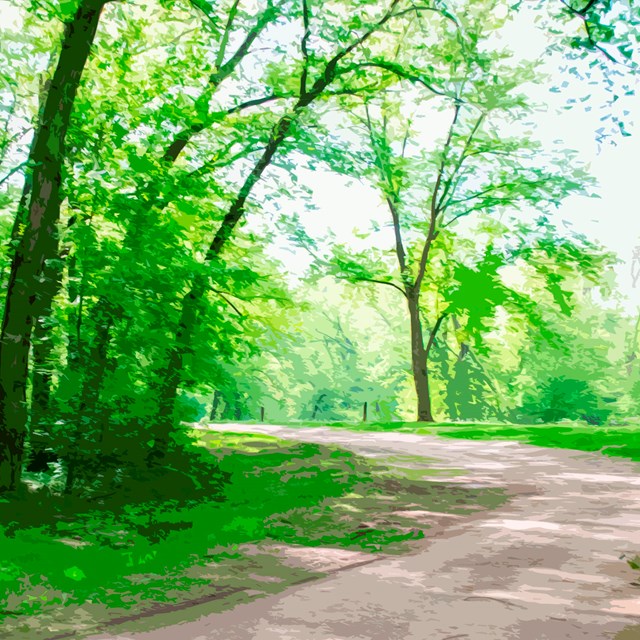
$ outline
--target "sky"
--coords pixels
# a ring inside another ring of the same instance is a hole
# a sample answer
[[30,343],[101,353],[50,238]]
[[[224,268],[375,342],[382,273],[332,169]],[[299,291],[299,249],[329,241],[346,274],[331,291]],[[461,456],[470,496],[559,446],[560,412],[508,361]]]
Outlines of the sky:
[[[557,115],[551,114],[545,119],[549,134],[564,138],[570,148],[578,150],[580,159],[590,165],[590,172],[597,181],[595,191],[599,197],[595,198],[577,196],[568,198],[553,215],[553,220],[558,224],[598,241],[619,257],[620,262],[615,269],[619,291],[626,298],[625,307],[632,314],[640,305],[640,288],[633,289],[631,277],[631,261],[634,248],[640,246],[640,195],[639,191],[640,133],[626,137],[619,136],[599,145],[594,136],[594,119],[573,111]],[[372,221],[388,222],[388,212],[375,189],[362,183],[350,181],[327,171],[301,172],[313,189],[313,202],[317,210],[305,212],[294,202],[286,207],[301,214],[305,226],[312,237],[321,238],[331,230],[339,242],[346,243],[360,249],[368,246],[356,234],[370,228]],[[303,251],[292,252],[282,245],[275,253],[295,273],[301,273],[309,265],[310,257]],[[391,247],[392,236],[389,228],[383,241]],[[634,109],[640,119],[640,99]]]
[[[563,63],[559,57],[544,58],[543,53],[547,41],[524,11],[517,20],[507,23],[496,46],[504,45],[513,51],[516,59],[540,60],[540,71],[549,75],[549,82],[528,88],[528,92],[541,108],[534,118],[536,123],[535,134],[547,147],[565,147],[577,151],[580,162],[587,164],[597,184],[594,190],[598,197],[573,196],[565,200],[551,218],[558,227],[583,234],[616,254],[620,260],[615,269],[617,288],[623,298],[623,305],[629,314],[637,314],[640,308],[640,288],[632,287],[631,264],[634,248],[640,246],[640,200],[638,196],[640,157],[640,85],[633,96],[622,96],[616,103],[616,113],[629,112],[624,121],[631,135],[612,134],[603,140],[598,140],[597,129],[610,126],[610,121],[602,121],[609,111],[611,96],[602,85],[590,86],[560,70]],[[367,246],[367,242],[357,237],[357,233],[371,228],[371,222],[388,223],[390,215],[374,187],[347,180],[328,171],[303,172],[313,191],[312,201],[317,210],[305,212],[297,203],[289,203],[283,208],[298,212],[311,237],[321,238],[331,230],[337,240],[361,250]],[[280,245],[274,249],[274,254],[283,261],[293,275],[301,275],[310,262],[309,254]],[[392,247],[393,238],[389,224],[374,241]],[[442,131],[426,131],[422,133],[426,137],[442,135]],[[567,110],[567,99],[576,99],[576,104]],[[579,99],[587,94],[591,97],[583,103]],[[550,91],[551,87],[561,87],[560,91]]]
[[[505,46],[512,50],[516,59],[541,60],[541,69],[550,75],[550,83],[530,88],[531,96],[545,108],[536,116],[537,135],[548,144],[561,139],[564,146],[578,151],[580,160],[590,165],[591,173],[598,183],[597,192],[600,198],[572,197],[566,200],[555,215],[554,222],[559,226],[572,229],[600,242],[620,258],[616,273],[619,290],[626,298],[625,306],[631,314],[640,307],[640,288],[634,290],[631,279],[631,262],[634,248],[640,245],[640,209],[637,186],[640,161],[640,126],[629,125],[630,137],[616,136],[599,143],[596,136],[609,96],[603,87],[590,87],[591,98],[585,103],[579,102],[569,110],[565,109],[567,99],[585,94],[585,84],[560,71],[561,62],[556,58],[543,61],[542,53],[547,43],[543,32],[535,27],[533,19],[523,11],[501,31],[495,46]],[[312,201],[316,209],[307,211],[302,203],[295,201],[281,204],[283,210],[299,214],[310,235],[319,238],[332,231],[338,241],[360,249],[367,247],[367,241],[357,236],[358,232],[368,231],[373,221],[383,226],[375,241],[391,246],[393,238],[388,222],[388,213],[378,193],[373,187],[349,180],[323,169],[312,172],[301,170],[301,177],[313,191]],[[294,250],[282,241],[271,249],[294,277],[302,274],[310,261],[309,255],[302,250]],[[640,90],[635,96],[625,97],[617,104],[618,110],[625,109],[629,112],[628,122],[640,122]],[[0,0],[3,21],[17,19],[16,7]],[[566,85],[560,93],[551,93],[548,87]],[[424,137],[436,137],[442,132],[424,130]]]

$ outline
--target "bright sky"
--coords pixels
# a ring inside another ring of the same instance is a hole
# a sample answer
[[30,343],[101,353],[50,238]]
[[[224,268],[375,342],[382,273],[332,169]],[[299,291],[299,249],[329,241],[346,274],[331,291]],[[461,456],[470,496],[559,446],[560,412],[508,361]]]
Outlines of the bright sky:
[[[626,307],[631,313],[640,306],[640,288],[634,290],[631,285],[631,260],[634,247],[640,245],[640,208],[638,197],[638,168],[640,164],[640,127],[628,127],[634,135],[627,137],[617,136],[614,143],[597,144],[595,132],[602,124],[599,119],[604,113],[595,106],[604,103],[608,96],[602,87],[592,87],[592,101],[580,103],[570,110],[560,110],[570,95],[584,93],[585,87],[576,80],[558,71],[558,60],[547,64],[547,70],[559,84],[569,80],[569,86],[560,94],[549,92],[546,85],[534,91],[535,99],[550,106],[547,112],[537,117],[538,133],[546,141],[563,140],[568,148],[577,149],[581,160],[591,165],[591,172],[598,182],[599,199],[579,197],[567,199],[557,214],[556,225],[564,221],[575,230],[599,241],[619,256],[621,261],[616,270],[619,289],[628,299]],[[330,228],[339,241],[361,248],[368,245],[353,234],[355,230],[370,230],[372,220],[382,224],[388,223],[388,212],[381,204],[379,195],[374,189],[325,171],[302,172],[303,179],[314,189],[313,201],[318,210],[306,212],[300,202],[281,203],[284,210],[298,213],[312,236],[324,236]],[[537,59],[545,44],[544,35],[534,27],[532,18],[525,11],[502,32],[501,40],[520,58]],[[293,251],[281,245],[272,249],[293,275],[300,275],[309,263],[309,255],[301,251]],[[635,96],[622,98],[624,108],[629,111],[628,122],[640,121],[640,86]],[[13,22],[17,16],[16,7],[0,0],[3,23]],[[384,227],[375,241],[391,247],[392,240],[391,229]]]
[[[548,85],[532,88],[531,94],[537,102],[548,106],[546,112],[536,115],[536,136],[550,144],[557,140],[563,141],[563,146],[578,151],[580,160],[589,165],[591,173],[598,183],[596,190],[600,198],[572,197],[566,200],[554,216],[555,225],[573,230],[599,242],[619,256],[621,262],[615,267],[619,292],[626,298],[625,306],[629,313],[636,313],[640,305],[640,289],[632,288],[631,263],[634,248],[640,245],[640,207],[638,195],[638,168],[640,164],[640,127],[632,122],[640,123],[640,83],[634,96],[622,97],[615,106],[620,114],[624,108],[629,112],[625,122],[632,136],[615,135],[603,143],[596,141],[596,129],[610,124],[599,121],[607,111],[600,108],[610,97],[602,86],[590,87],[558,70],[562,61],[556,60],[544,65],[554,84],[569,83],[560,93],[551,93]],[[327,171],[304,174],[314,192],[313,202],[319,210],[305,213],[293,203],[285,205],[285,209],[298,212],[312,237],[321,237],[331,230],[340,242],[351,244],[361,249],[368,245],[353,233],[370,229],[372,220],[388,224],[389,213],[381,203],[379,194],[372,188],[356,183],[349,186],[348,181]],[[523,13],[517,22],[509,24],[502,39],[519,57],[536,60],[545,45],[544,36],[533,26],[533,21]],[[309,256],[302,251],[290,252],[280,246],[276,252],[294,274],[301,274],[309,263]],[[569,110],[565,110],[567,98],[582,96],[589,91],[592,97],[584,103],[579,102]],[[375,241],[391,247],[393,239],[388,226]]]

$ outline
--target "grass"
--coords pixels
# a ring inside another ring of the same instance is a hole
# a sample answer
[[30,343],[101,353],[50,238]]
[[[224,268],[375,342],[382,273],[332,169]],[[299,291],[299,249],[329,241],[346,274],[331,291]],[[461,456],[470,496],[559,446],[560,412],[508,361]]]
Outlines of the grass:
[[[387,460],[385,467],[339,448],[283,441],[270,436],[200,431],[196,437],[219,461],[220,469],[230,475],[221,495],[180,505],[173,501],[93,507],[41,491],[29,494],[22,501],[0,504],[0,613],[2,626],[14,637],[43,638],[73,630],[90,632],[109,620],[121,622],[189,602],[240,601],[250,593],[260,595],[281,589],[318,573],[303,567],[292,567],[275,559],[269,549],[270,544],[344,548],[367,553],[402,553],[411,541],[423,537],[430,525],[394,513],[414,509],[464,514],[479,507],[495,507],[506,499],[500,492],[434,481],[427,467],[422,474]],[[261,573],[274,577],[276,581],[260,580]]]
[[291,426],[325,426],[360,431],[395,431],[426,435],[436,435],[446,437],[479,440],[513,440],[543,447],[571,449],[592,452],[600,452],[609,456],[625,457],[640,462],[640,429],[636,426],[593,426],[576,423],[528,425],[477,423],[439,423],[429,424],[413,422],[367,423],[355,423],[337,422],[328,424],[308,423],[291,423]]

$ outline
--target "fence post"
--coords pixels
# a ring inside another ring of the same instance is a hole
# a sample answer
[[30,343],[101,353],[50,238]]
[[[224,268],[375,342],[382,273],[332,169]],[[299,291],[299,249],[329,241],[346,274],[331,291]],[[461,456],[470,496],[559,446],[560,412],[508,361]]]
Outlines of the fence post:
[[367,407],[367,403],[365,400],[363,407],[363,422],[367,422],[367,411],[368,405]]
[[265,410],[264,406],[261,406],[260,409],[260,421],[263,422],[264,422],[265,414]]

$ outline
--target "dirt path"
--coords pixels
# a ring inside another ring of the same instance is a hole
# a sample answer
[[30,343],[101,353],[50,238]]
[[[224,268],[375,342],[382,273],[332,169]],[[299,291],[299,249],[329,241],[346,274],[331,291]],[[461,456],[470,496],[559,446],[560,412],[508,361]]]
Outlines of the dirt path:
[[304,441],[337,444],[366,456],[420,455],[437,460],[437,467],[462,470],[462,475],[447,479],[476,486],[517,487],[517,495],[504,507],[452,525],[417,554],[378,560],[222,613],[144,633],[95,636],[102,639],[189,640],[593,640],[640,640],[640,588],[630,583],[639,577],[619,556],[640,551],[640,465],[628,461],[572,451],[546,449],[510,442],[469,441],[394,433],[359,433],[329,429],[291,429],[269,426],[225,425],[221,430],[256,432]]

